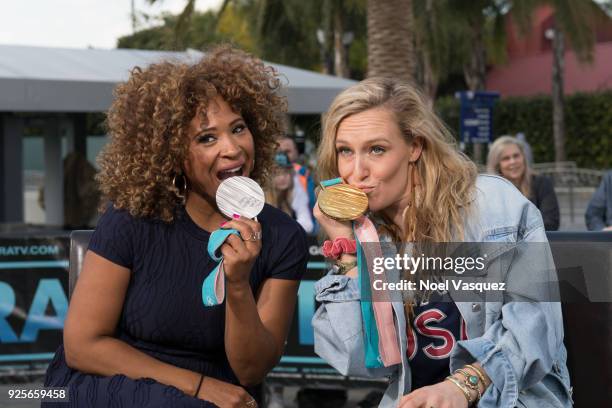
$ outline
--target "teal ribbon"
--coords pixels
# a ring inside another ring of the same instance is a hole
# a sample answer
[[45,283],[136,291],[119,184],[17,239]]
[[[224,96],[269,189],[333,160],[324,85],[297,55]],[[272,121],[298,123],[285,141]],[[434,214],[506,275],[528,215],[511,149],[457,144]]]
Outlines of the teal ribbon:
[[[211,272],[205,279],[202,286],[202,299],[204,306],[215,306],[223,303],[225,296],[225,287],[224,282],[225,276],[219,276],[221,272],[221,267],[223,260],[223,256],[219,249],[230,235],[236,235],[240,236],[239,232],[235,229],[218,229],[211,234],[207,247],[207,251],[209,255],[217,264]],[[223,284],[222,296],[217,296],[216,285],[221,283]]]
[[367,268],[367,262],[361,244],[354,233],[356,241],[357,251],[358,274],[359,284],[361,291],[361,302],[360,302],[363,326],[364,336],[365,364],[366,368],[378,368],[383,367],[383,362],[378,348],[379,340],[379,335],[372,305],[372,298],[369,275]]

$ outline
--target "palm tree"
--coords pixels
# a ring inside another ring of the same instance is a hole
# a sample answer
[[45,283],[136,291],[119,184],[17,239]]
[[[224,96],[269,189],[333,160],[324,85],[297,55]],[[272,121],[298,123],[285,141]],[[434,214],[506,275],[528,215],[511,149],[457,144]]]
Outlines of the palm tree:
[[413,40],[413,33],[414,29],[412,0],[367,0],[368,70],[368,77],[381,76],[392,77],[408,81],[414,81],[415,63]]
[[[189,27],[189,23],[195,9],[195,4],[196,0],[185,0],[186,4],[178,18],[175,27],[175,34],[174,47],[172,48],[179,49],[183,49],[185,46],[185,35]],[[164,0],[147,0],[148,3],[152,5],[159,2],[161,2]]]
[[598,22],[608,18],[598,4],[591,0],[584,1],[566,0],[514,0],[512,9],[517,18],[521,30],[525,32],[531,27],[531,22],[529,17],[536,7],[547,4],[554,8],[554,26],[546,35],[552,39],[553,58],[552,81],[553,130],[555,153],[555,162],[566,161],[565,140],[564,91],[564,66],[565,40],[567,39],[580,62],[585,63],[592,62],[593,57],[592,53],[595,39],[594,28]]

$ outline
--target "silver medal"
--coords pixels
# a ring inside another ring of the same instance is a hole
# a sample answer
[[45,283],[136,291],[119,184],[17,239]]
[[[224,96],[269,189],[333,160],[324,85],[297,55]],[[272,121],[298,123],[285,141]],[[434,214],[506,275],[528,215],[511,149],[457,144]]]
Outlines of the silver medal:
[[216,202],[219,209],[224,215],[231,219],[235,213],[253,220],[263,209],[265,201],[265,196],[262,189],[257,182],[247,177],[239,176],[234,176],[223,181],[218,188],[216,195]]

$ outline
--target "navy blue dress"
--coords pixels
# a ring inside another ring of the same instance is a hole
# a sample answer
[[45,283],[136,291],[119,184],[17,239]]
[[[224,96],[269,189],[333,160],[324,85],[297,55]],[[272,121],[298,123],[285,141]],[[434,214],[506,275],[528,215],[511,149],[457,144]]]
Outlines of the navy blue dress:
[[[234,384],[238,381],[229,364],[224,347],[225,304],[204,308],[201,298],[202,282],[216,264],[207,254],[208,232],[198,227],[183,208],[178,209],[175,221],[170,224],[155,220],[134,218],[127,211],[109,208],[100,219],[88,249],[113,262],[130,269],[131,276],[117,330],[116,337],[155,358],[164,362]],[[69,387],[70,403],[42,403],[46,407],[210,407],[215,405],[186,395],[176,388],[148,379],[133,380],[122,375],[107,377],[83,373],[72,369],[66,365],[63,346],[60,346],[47,370],[45,386]],[[250,283],[254,295],[267,278],[299,280],[305,271],[308,254],[305,233],[297,223],[281,211],[267,205],[258,217],[262,227],[262,249],[251,272]],[[256,399],[260,399],[257,388],[247,389]]]

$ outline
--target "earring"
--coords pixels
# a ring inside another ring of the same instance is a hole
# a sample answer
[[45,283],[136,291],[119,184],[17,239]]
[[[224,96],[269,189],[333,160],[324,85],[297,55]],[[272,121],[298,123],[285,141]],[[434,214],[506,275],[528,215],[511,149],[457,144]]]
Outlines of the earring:
[[[185,202],[187,190],[187,180],[184,174],[177,175],[175,174],[172,181],[172,184],[176,190],[175,195],[183,201],[183,203]],[[182,185],[181,187],[179,178],[182,178]],[[181,189],[182,186],[182,190]]]

